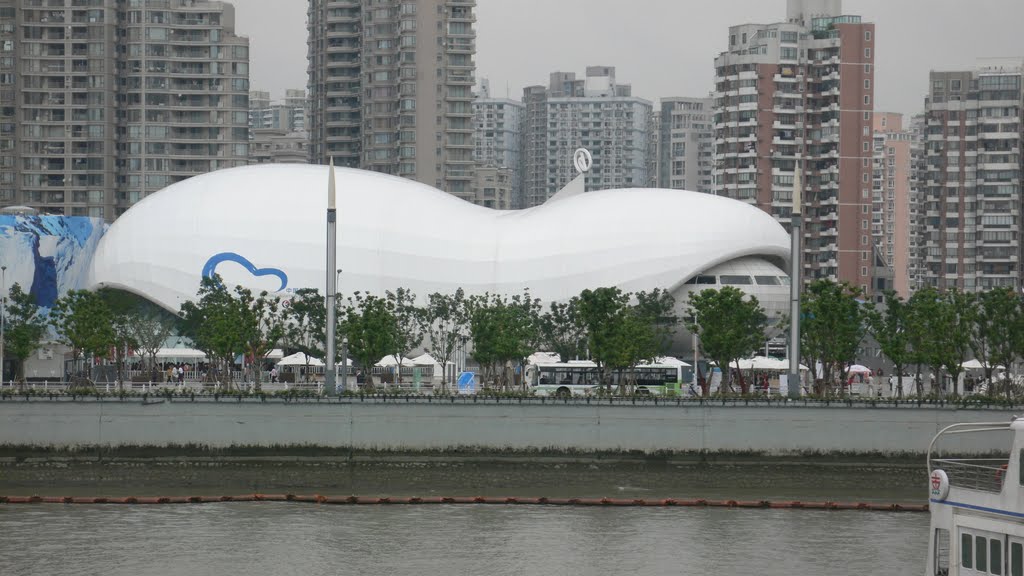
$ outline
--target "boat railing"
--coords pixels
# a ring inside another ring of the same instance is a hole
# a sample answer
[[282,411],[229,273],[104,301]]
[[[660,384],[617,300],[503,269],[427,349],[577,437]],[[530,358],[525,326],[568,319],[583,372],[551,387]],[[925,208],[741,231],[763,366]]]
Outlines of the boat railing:
[[1000,493],[1005,479],[1009,458],[991,458],[987,459],[930,459],[930,472],[941,468],[948,477],[950,486],[995,493]]

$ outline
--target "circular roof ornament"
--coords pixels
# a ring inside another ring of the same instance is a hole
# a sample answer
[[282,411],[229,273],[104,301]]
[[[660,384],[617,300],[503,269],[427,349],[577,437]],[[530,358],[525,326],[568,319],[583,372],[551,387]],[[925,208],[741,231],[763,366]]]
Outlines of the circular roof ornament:
[[589,172],[593,163],[592,153],[587,148],[578,148],[573,154],[573,163],[578,173],[583,174]]

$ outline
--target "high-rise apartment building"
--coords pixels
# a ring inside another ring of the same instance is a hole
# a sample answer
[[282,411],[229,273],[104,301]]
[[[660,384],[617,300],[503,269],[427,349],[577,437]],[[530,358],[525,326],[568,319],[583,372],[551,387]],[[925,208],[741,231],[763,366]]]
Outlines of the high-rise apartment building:
[[308,135],[304,132],[292,132],[285,130],[270,128],[250,129],[251,139],[249,145],[249,164],[286,163],[308,163],[309,158],[308,147]]
[[794,171],[801,168],[805,185],[803,209],[805,237],[803,263],[806,279],[827,278],[848,282],[872,292],[874,262],[871,239],[873,130],[875,35],[874,24],[862,22],[860,16],[842,15],[840,0],[788,0],[787,21],[771,24],[744,24],[729,28],[728,49],[716,58],[715,122],[715,189],[717,194],[729,196],[760,207],[788,227],[791,216]]
[[1024,101],[1022,90],[1023,64],[1006,62],[973,70],[931,73],[929,94],[926,100],[925,161],[921,178],[924,225],[921,235],[924,251],[925,283],[941,289],[956,288],[971,291],[1003,286],[1021,288],[1021,209],[1022,201],[1021,178],[1022,108]]
[[288,89],[283,102],[271,100],[270,91],[255,90],[249,92],[249,130],[265,129],[284,130],[288,132],[304,132],[306,128],[306,118],[308,107],[305,95],[305,90]]
[[660,111],[656,112],[656,152],[653,156],[655,163],[656,187],[682,189],[707,193],[713,192],[714,149],[713,98],[662,98]]
[[901,114],[875,112],[874,117],[874,150],[872,190],[872,222],[871,227],[876,268],[875,289],[876,297],[880,297],[880,291],[891,289],[904,298],[909,297],[911,291],[910,266],[912,159],[913,133],[903,128]]
[[286,122],[282,122],[282,127],[292,131],[301,132],[305,132],[307,128],[306,119],[308,115],[309,103],[305,89],[285,89],[284,108],[287,120]]
[[[521,102],[506,98],[491,98],[488,81],[483,80],[479,94],[473,103],[474,119],[474,159],[478,171],[482,168],[503,168],[507,170],[506,176],[509,180],[510,196],[507,202],[500,205],[520,209],[524,203],[522,196],[522,134],[525,105]],[[489,184],[488,180],[495,176],[489,172],[485,175],[478,175],[478,182]]]
[[337,165],[363,168],[417,180],[471,201],[473,194],[473,92],[475,68],[474,0],[309,0],[308,35],[311,161],[324,164],[332,157]]
[[234,8],[228,3],[197,0],[157,0],[126,3],[119,0],[2,0],[0,8],[0,78],[0,147],[5,149],[0,176],[0,205],[23,204],[44,212],[101,217],[111,220],[144,196],[190,176],[247,163],[248,40],[234,34]]
[[925,129],[926,122],[924,113],[913,115],[910,121],[908,130],[911,135],[911,184],[909,197],[908,254],[908,274],[911,293],[925,286],[926,275],[924,265],[926,249],[923,236],[924,222],[923,197],[923,185],[926,172]]
[[631,96],[631,85],[616,83],[614,67],[592,66],[587,68],[585,79],[576,79],[574,73],[557,72],[550,75],[549,87],[535,86],[524,89],[526,110],[523,139],[524,186],[525,208],[542,204],[576,176],[571,156],[576,148],[585,147],[593,154],[593,165],[587,176],[586,185],[588,190],[648,186],[649,182],[652,102]]

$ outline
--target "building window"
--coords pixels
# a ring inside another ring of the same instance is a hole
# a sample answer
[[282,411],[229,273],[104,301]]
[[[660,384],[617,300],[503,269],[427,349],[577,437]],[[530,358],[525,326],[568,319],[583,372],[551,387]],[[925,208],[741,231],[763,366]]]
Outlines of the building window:
[[872,39],[872,33],[870,30],[866,30],[865,33],[865,41],[870,42]]
[[865,59],[871,59],[871,48],[865,48],[864,51],[864,55]]
[[864,105],[867,106],[871,104],[871,96],[869,95],[865,95],[864,98]]
[[867,90],[871,88],[871,80],[869,79],[865,79],[864,82],[864,89]]

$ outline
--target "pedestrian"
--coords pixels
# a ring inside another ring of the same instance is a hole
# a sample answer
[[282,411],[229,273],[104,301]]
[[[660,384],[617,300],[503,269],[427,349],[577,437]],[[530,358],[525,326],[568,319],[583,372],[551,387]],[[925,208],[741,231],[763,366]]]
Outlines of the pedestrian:
[[271,377],[271,382],[273,383],[277,383],[278,373],[276,366],[275,366],[271,369],[270,373]]
[[175,378],[175,369],[173,363],[167,367],[166,372],[166,383],[173,383]]
[[177,380],[179,385],[183,384],[184,380],[185,370],[180,364],[177,368]]

